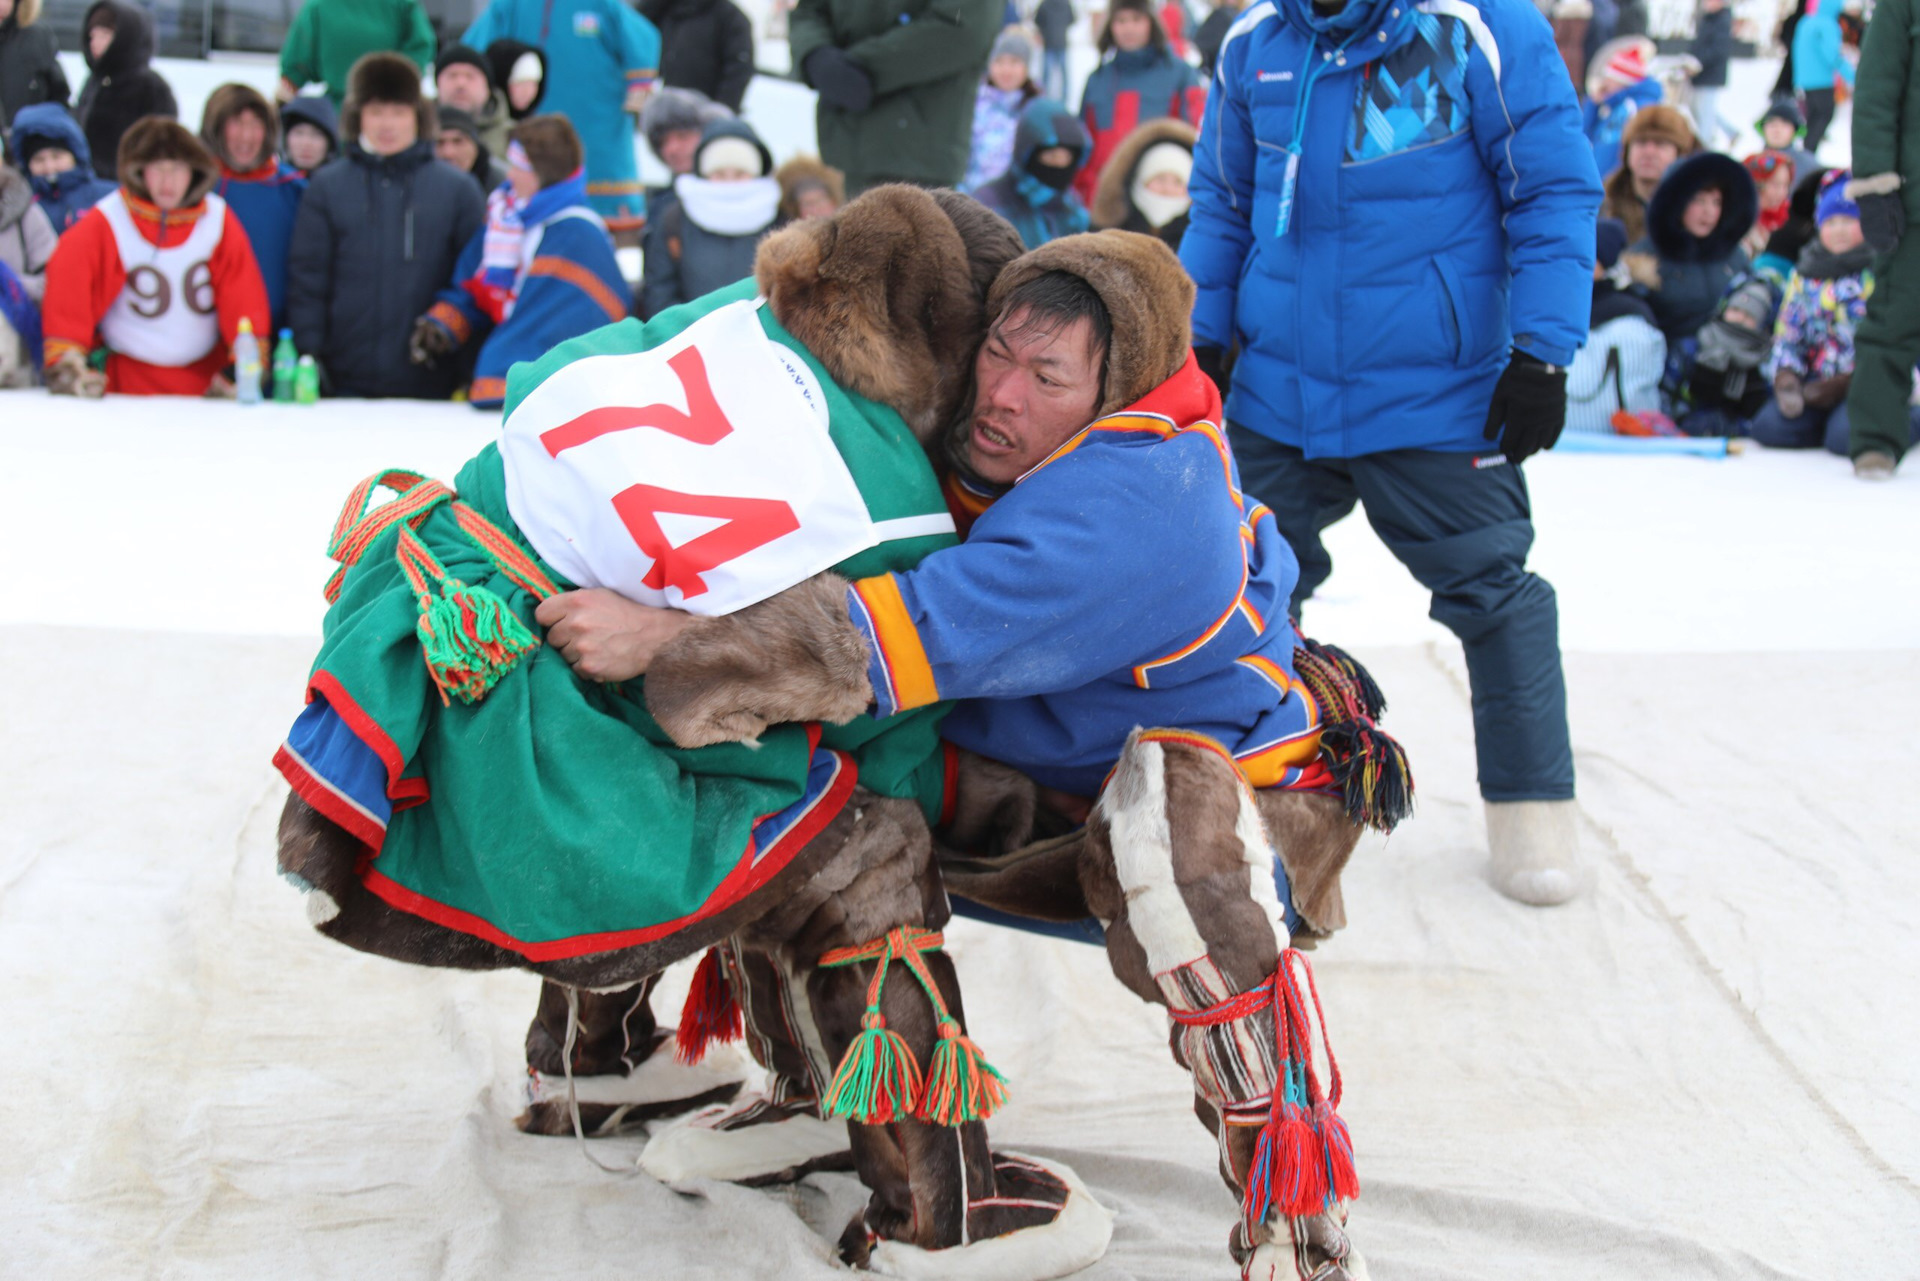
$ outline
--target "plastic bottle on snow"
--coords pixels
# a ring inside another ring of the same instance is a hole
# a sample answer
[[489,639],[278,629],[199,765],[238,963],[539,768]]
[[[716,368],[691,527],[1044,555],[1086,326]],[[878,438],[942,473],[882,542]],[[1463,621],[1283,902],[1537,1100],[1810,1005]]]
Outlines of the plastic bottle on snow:
[[294,345],[291,328],[282,328],[273,354],[272,365],[274,401],[281,403],[292,403],[295,398],[295,374],[299,357]]
[[240,404],[258,404],[262,398],[262,369],[260,345],[253,331],[250,319],[244,317],[240,320],[232,352],[234,362],[236,397]]
[[319,371],[315,359],[310,354],[299,357],[294,377],[295,398],[300,405],[311,405],[316,403],[319,398]]

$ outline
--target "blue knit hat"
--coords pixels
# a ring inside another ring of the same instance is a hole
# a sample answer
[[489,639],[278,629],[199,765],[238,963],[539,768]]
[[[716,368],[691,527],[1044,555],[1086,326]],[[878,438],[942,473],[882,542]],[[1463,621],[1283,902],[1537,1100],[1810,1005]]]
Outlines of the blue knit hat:
[[1816,208],[1815,215],[1815,226],[1823,225],[1830,217],[1845,216],[1857,219],[1861,216],[1858,204],[1846,195],[1848,174],[1841,173],[1838,180],[1825,183]]

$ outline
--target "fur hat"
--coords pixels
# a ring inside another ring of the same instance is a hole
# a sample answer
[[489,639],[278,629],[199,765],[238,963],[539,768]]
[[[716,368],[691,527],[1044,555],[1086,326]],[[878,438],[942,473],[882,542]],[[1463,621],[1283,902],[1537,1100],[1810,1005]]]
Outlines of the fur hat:
[[1168,35],[1152,0],[1113,0],[1107,19],[1098,35],[1096,47],[1103,56],[1116,48],[1111,38],[1111,18],[1122,10],[1135,12],[1147,17],[1151,27],[1149,44],[1163,51],[1168,51],[1170,47]]
[[844,177],[840,170],[827,165],[816,156],[803,154],[794,156],[778,167],[774,175],[781,188],[780,216],[784,220],[797,220],[800,216],[798,203],[802,194],[811,189],[824,190],[837,208],[846,203]]
[[960,194],[889,183],[869,190],[830,217],[797,222],[767,237],[756,252],[755,276],[776,318],[845,388],[896,409],[919,440],[928,443],[957,410],[971,383],[972,361],[985,329],[986,283],[1019,253],[1020,238],[1002,218]]
[[458,64],[472,66],[481,72],[491,91],[495,86],[493,69],[483,54],[467,45],[456,43],[442,49],[434,63],[434,75],[436,80],[447,67]]
[[988,324],[998,320],[1007,294],[1024,283],[1054,270],[1081,277],[1091,286],[1108,310],[1112,330],[1105,384],[1096,415],[1109,414],[1137,401],[1178,372],[1190,355],[1190,318],[1196,289],[1171,249],[1157,238],[1117,229],[1062,237],[1023,255],[1007,267],[995,281],[988,302]]
[[567,117],[559,114],[544,114],[530,117],[515,125],[510,134],[510,142],[519,144],[544,188],[566,180],[581,169],[585,154],[579,137]]
[[718,120],[731,119],[734,113],[724,105],[714,102],[698,91],[684,88],[664,87],[654,92],[648,99],[640,114],[640,128],[649,148],[658,156],[667,134],[680,131],[703,132],[708,125]]
[[226,122],[242,112],[251,112],[260,118],[266,131],[260,163],[272,160],[278,151],[280,135],[279,113],[267,98],[251,86],[239,83],[229,83],[217,87],[208,97],[203,112],[200,137],[217,159],[229,169],[236,168],[233,158],[227,155],[223,137]]
[[1095,229],[1120,227],[1126,222],[1129,211],[1129,192],[1136,169],[1148,150],[1158,144],[1168,143],[1183,146],[1190,154],[1197,143],[1197,133],[1194,127],[1177,118],[1167,117],[1144,124],[1125,137],[1116,148],[1102,170],[1089,211]]
[[1643,107],[1630,118],[1622,133],[1620,148],[1623,161],[1634,143],[1643,139],[1651,139],[1669,142],[1676,147],[1682,157],[1699,152],[1701,146],[1692,124],[1684,113],[1673,107],[1658,103]]
[[117,154],[117,169],[122,185],[138,199],[150,202],[152,198],[144,182],[144,166],[157,161],[172,160],[185,161],[193,171],[192,179],[179,207],[185,209],[199,204],[211,189],[220,174],[213,155],[194,134],[175,120],[150,115],[135,122],[122,137]]
[[367,53],[352,65],[348,78],[348,89],[341,117],[341,133],[347,139],[359,137],[361,112],[367,103],[382,103],[409,106],[415,110],[420,136],[429,139],[437,132],[433,103],[423,94],[421,72],[410,59],[393,52]]

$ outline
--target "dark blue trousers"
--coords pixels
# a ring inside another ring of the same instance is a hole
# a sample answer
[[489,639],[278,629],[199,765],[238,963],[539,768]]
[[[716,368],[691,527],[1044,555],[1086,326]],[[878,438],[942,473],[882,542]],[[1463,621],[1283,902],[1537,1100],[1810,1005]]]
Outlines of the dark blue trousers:
[[1489,801],[1561,800],[1575,795],[1554,589],[1524,566],[1533,538],[1528,492],[1521,471],[1501,455],[1400,450],[1343,459],[1305,459],[1301,451],[1230,423],[1229,434],[1245,491],[1269,507],[1300,565],[1300,577],[1292,602],[1292,615],[1333,570],[1321,533],[1361,504],[1375,533],[1432,595],[1430,616],[1462,640],[1468,667],[1480,789]]

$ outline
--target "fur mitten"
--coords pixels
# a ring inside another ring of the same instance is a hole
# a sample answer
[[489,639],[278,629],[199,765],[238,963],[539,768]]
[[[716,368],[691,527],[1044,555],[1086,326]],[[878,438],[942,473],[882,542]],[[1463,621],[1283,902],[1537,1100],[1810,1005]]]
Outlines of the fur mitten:
[[107,381],[104,372],[90,369],[83,354],[76,350],[70,349],[63,352],[45,372],[48,389],[54,394],[71,395],[97,399],[104,395]]

